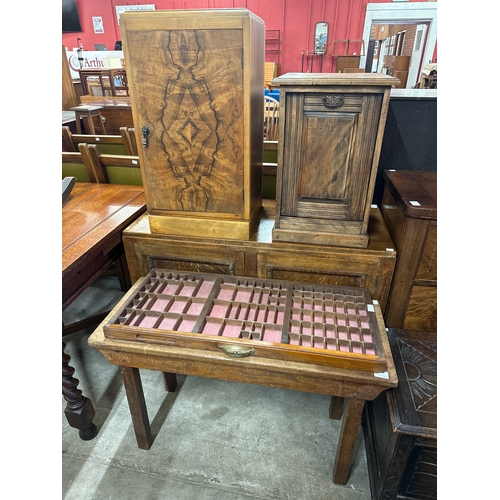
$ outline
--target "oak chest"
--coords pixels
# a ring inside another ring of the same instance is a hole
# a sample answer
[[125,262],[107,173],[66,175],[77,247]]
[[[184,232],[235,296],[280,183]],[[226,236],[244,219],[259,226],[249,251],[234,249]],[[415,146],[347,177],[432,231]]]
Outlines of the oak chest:
[[396,171],[384,170],[385,187],[381,207],[381,211],[398,253],[397,261],[385,316],[387,327],[432,331],[437,331],[437,172],[394,170]]
[[126,12],[119,18],[137,142],[151,230],[158,233],[246,239],[250,237],[262,199],[262,171],[264,48],[265,28],[263,21],[246,9],[204,9],[140,12]]
[[437,333],[389,328],[388,336],[399,382],[398,387],[390,389],[373,400],[366,403],[363,418],[363,425],[371,491],[373,500],[437,499]]
[[240,275],[257,278],[290,280],[333,285],[362,287],[367,288],[380,305],[384,313],[396,259],[396,253],[379,209],[372,208],[370,214],[370,243],[366,249],[272,241],[272,231],[275,213],[275,200],[263,200],[257,230],[250,240],[221,238],[203,238],[195,236],[171,236],[151,232],[149,217],[145,215],[124,231],[123,238],[128,265],[132,281],[144,276],[153,268],[165,268],[185,271],[215,273],[229,275]]
[[280,123],[277,178],[277,209],[273,240],[366,248],[369,240],[368,227],[370,208],[374,190],[381,145],[390,97],[391,86],[400,80],[381,74],[356,74],[288,73],[273,80],[280,88]]

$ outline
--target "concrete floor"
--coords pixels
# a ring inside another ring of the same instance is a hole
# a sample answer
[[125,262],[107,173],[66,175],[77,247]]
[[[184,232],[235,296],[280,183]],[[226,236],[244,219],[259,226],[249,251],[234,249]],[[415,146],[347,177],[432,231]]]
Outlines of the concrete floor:
[[[165,392],[161,373],[143,370],[141,374],[154,441],[150,451],[140,450],[137,445],[119,369],[105,361],[100,352],[88,346],[87,340],[93,328],[65,336],[66,350],[83,394],[92,400],[96,413],[94,421],[100,431],[92,441],[83,441],[62,414],[62,498],[66,500],[150,500],[229,500],[258,499],[281,500],[371,500],[362,428],[358,435],[351,472],[347,485],[334,485],[332,478],[333,465],[340,428],[340,421],[328,419],[329,396],[179,375],[176,393]],[[122,297],[116,278],[108,277],[99,280],[65,311],[62,319],[67,323],[99,310],[107,310]],[[67,406],[63,397],[62,410]]]

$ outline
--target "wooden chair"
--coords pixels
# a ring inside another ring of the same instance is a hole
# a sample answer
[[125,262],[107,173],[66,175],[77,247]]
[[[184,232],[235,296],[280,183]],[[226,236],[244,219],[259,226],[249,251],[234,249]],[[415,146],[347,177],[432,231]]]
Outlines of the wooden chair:
[[278,76],[278,66],[276,63],[272,62],[265,62],[264,77],[264,87],[269,89],[270,91],[273,87],[272,82],[272,79]]
[[278,145],[278,141],[273,141],[263,140],[263,180],[262,197],[265,199],[276,199],[276,185],[277,167]]
[[[120,135],[101,135],[79,134],[73,134],[68,126],[62,126],[63,150],[70,152],[79,152],[78,144],[83,143],[96,145],[102,154],[133,155],[138,155],[132,144],[130,134],[127,127],[120,127]],[[134,143],[135,145],[135,136]]]
[[106,96],[110,96],[112,95],[110,87],[97,82],[88,82],[88,85],[89,95],[94,96],[99,96],[101,97]]
[[273,141],[278,140],[279,122],[279,102],[275,99],[269,96],[264,96],[264,135],[263,139]]
[[88,176],[95,178],[95,182],[102,183],[133,185],[143,185],[138,156],[101,154],[95,144],[90,144],[80,143],[78,147],[88,172],[92,174]]

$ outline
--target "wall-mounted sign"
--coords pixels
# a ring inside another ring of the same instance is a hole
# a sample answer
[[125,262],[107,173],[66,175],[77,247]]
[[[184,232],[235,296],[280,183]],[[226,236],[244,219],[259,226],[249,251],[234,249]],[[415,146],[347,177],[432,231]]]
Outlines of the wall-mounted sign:
[[92,17],[93,24],[94,28],[94,33],[98,33],[100,34],[104,33],[104,29],[103,24],[102,17]]
[[117,21],[119,25],[119,22],[121,13],[125,12],[126,11],[154,11],[155,9],[155,5],[153,4],[146,4],[144,5],[136,5],[116,6]]

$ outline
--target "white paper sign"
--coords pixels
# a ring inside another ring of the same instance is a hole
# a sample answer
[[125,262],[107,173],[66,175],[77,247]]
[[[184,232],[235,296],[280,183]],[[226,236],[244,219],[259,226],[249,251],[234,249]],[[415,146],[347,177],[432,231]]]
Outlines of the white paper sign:
[[118,24],[119,24],[121,12],[122,13],[126,11],[154,11],[155,9],[155,5],[153,4],[146,4],[144,5],[134,5],[120,6],[116,6],[116,10],[117,20]]
[[92,17],[93,24],[94,28],[94,33],[103,34],[104,32],[102,17]]

